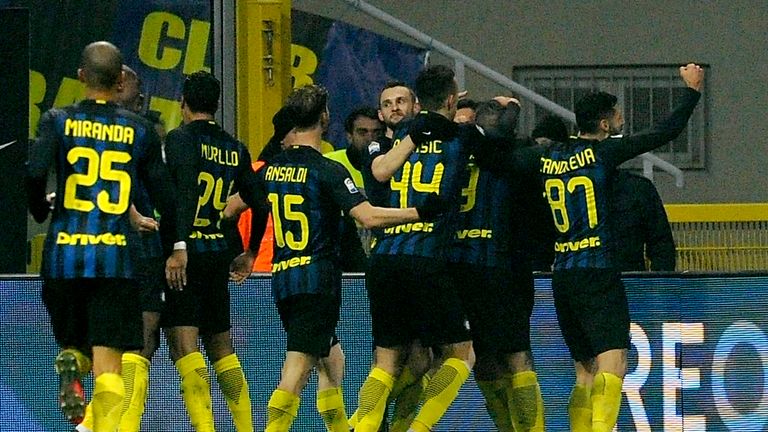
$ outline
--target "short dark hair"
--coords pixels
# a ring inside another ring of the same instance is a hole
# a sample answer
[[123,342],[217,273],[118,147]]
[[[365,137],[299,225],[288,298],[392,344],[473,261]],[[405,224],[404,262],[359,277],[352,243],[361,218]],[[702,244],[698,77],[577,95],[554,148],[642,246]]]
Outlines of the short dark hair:
[[469,98],[462,98],[458,100],[457,105],[457,109],[468,108],[473,110],[477,110],[478,104],[479,103],[474,100]]
[[423,70],[416,79],[415,86],[415,91],[421,106],[428,110],[437,110],[441,108],[444,101],[452,94],[456,94],[458,90],[454,79],[455,75],[453,70],[446,66],[442,65],[434,65]]
[[119,49],[109,42],[103,41],[98,41],[87,45],[83,50],[81,56],[80,67],[83,71],[85,83],[88,87],[101,90],[108,90],[117,84],[119,78],[122,72],[123,62],[123,57]]
[[414,103],[418,100],[415,93],[411,87],[407,85],[404,81],[398,80],[389,80],[381,90],[379,93],[379,106],[380,102],[381,95],[385,90],[396,87],[403,87],[408,89],[410,95]]
[[183,85],[182,95],[186,104],[192,112],[215,114],[218,108],[218,103],[221,90],[220,82],[210,73],[202,70],[193,73],[186,78]]
[[378,117],[378,113],[376,109],[372,107],[366,106],[355,108],[346,118],[344,126],[346,132],[350,134],[353,132],[354,122],[359,117],[363,117],[371,119],[376,121],[380,121]]
[[568,128],[564,120],[558,116],[550,114],[542,118],[536,125],[531,133],[531,138],[535,139],[538,138],[547,138],[556,142],[565,142],[568,140],[569,134]]
[[575,112],[577,125],[580,132],[587,133],[592,133],[597,132],[601,120],[610,118],[614,113],[615,106],[617,102],[617,97],[603,91],[590,93],[586,95],[576,102],[574,110]]
[[288,97],[285,105],[290,108],[293,115],[294,125],[297,129],[305,129],[313,127],[320,121],[322,113],[326,112],[328,99],[328,92],[324,87],[316,84],[310,84],[293,90]]

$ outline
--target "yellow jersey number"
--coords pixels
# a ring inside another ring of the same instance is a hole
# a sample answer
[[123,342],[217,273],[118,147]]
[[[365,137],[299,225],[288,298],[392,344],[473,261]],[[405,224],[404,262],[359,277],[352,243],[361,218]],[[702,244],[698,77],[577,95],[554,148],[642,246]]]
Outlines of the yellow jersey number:
[[[272,208],[272,212],[275,241],[278,247],[287,247],[293,250],[301,251],[306,248],[310,235],[308,218],[303,212],[293,209],[293,205],[301,205],[304,201],[304,197],[294,194],[288,194],[284,195],[281,203],[278,193],[269,193],[267,197],[271,204]],[[301,233],[298,240],[296,234],[290,231],[285,231],[283,225],[283,221],[293,221],[299,223]]]
[[[131,177],[126,171],[115,169],[113,163],[128,163],[131,159],[131,155],[126,152],[110,150],[106,150],[99,154],[96,150],[86,147],[73,147],[67,154],[67,160],[72,166],[81,159],[85,159],[87,163],[85,173],[74,173],[67,177],[65,184],[63,204],[64,208],[88,213],[96,208],[105,213],[112,214],[122,214],[126,212],[130,203]],[[116,182],[119,184],[117,201],[113,202],[108,191],[102,190],[97,194],[96,203],[78,198],[77,191],[79,187],[86,188],[94,186],[99,179]]]
[[199,173],[198,178],[198,185],[204,185],[203,193],[198,198],[197,212],[195,217],[194,226],[199,227],[205,227],[211,225],[211,219],[200,217],[200,211],[210,203],[219,213],[226,207],[226,200],[230,193],[234,182],[231,180],[225,191],[224,186],[224,180],[221,178],[215,178],[209,173],[204,171]]
[[546,180],[545,185],[545,192],[552,212],[555,225],[559,232],[564,233],[568,231],[570,227],[570,223],[567,210],[566,190],[571,196],[578,187],[584,188],[584,197],[586,201],[589,227],[594,228],[598,223],[598,217],[593,184],[589,178],[584,176],[578,176],[570,179],[566,185],[561,179],[554,178]]
[[402,169],[402,175],[400,179],[390,178],[390,190],[399,192],[399,202],[400,208],[409,208],[408,197],[409,186],[418,192],[439,194],[441,182],[444,170],[444,166],[441,162],[436,164],[432,178],[427,182],[422,181],[423,164],[420,160],[412,164],[410,161],[406,161]]

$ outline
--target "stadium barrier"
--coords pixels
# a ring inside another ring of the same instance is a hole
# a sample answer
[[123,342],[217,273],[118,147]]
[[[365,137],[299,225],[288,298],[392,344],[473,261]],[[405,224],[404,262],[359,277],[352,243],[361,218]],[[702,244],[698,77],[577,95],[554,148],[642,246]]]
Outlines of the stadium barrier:
[[[763,308],[768,302],[768,274],[669,274],[657,275],[628,274],[625,278],[632,315],[632,342],[618,431],[764,431],[768,422],[768,317]],[[0,419],[0,429],[48,432],[71,430],[57,408],[57,381],[51,364],[57,350],[39,294],[42,282],[36,277],[0,277]],[[256,429],[264,430],[267,399],[278,381],[286,341],[271,297],[269,276],[256,276],[241,286],[232,286],[232,331],[236,348],[249,381]],[[536,278],[536,300],[532,322],[532,348],[545,401],[547,431],[568,431],[566,404],[572,383],[572,366],[557,325],[552,301],[550,276],[542,275]],[[348,414],[355,409],[357,392],[368,371],[371,358],[370,324],[363,278],[359,275],[345,275],[343,282],[343,308],[338,330],[347,358],[344,392]],[[192,430],[180,397],[178,378],[164,342],[151,365],[149,397],[141,431],[181,432]],[[485,432],[494,430],[472,377],[435,431]],[[324,431],[314,403],[315,382],[313,378],[303,395],[301,407],[293,431]],[[233,431],[230,415],[213,379],[214,412],[218,431]]]

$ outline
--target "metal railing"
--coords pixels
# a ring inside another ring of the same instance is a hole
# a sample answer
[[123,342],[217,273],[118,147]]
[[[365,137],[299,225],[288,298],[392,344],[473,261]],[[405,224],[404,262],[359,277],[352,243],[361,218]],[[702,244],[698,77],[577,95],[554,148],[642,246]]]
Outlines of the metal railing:
[[[359,10],[423,44],[453,59],[455,67],[457,80],[460,86],[464,86],[464,68],[468,67],[494,82],[511,90],[521,97],[526,99],[571,123],[575,123],[575,113],[565,108],[468,56],[426,34],[391,15],[377,8],[362,0],[343,0]],[[640,156],[643,161],[643,171],[645,176],[652,179],[654,166],[674,176],[676,187],[683,187],[684,181],[683,171],[673,165],[650,153],[646,153]]]

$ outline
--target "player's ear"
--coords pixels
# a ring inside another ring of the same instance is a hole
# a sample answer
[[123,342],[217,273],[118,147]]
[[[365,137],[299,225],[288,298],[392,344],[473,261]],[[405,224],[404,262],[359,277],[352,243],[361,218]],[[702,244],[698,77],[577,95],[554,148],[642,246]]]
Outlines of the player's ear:
[[78,80],[81,82],[85,83],[86,81],[86,79],[85,70],[81,68],[78,68],[77,72]]

